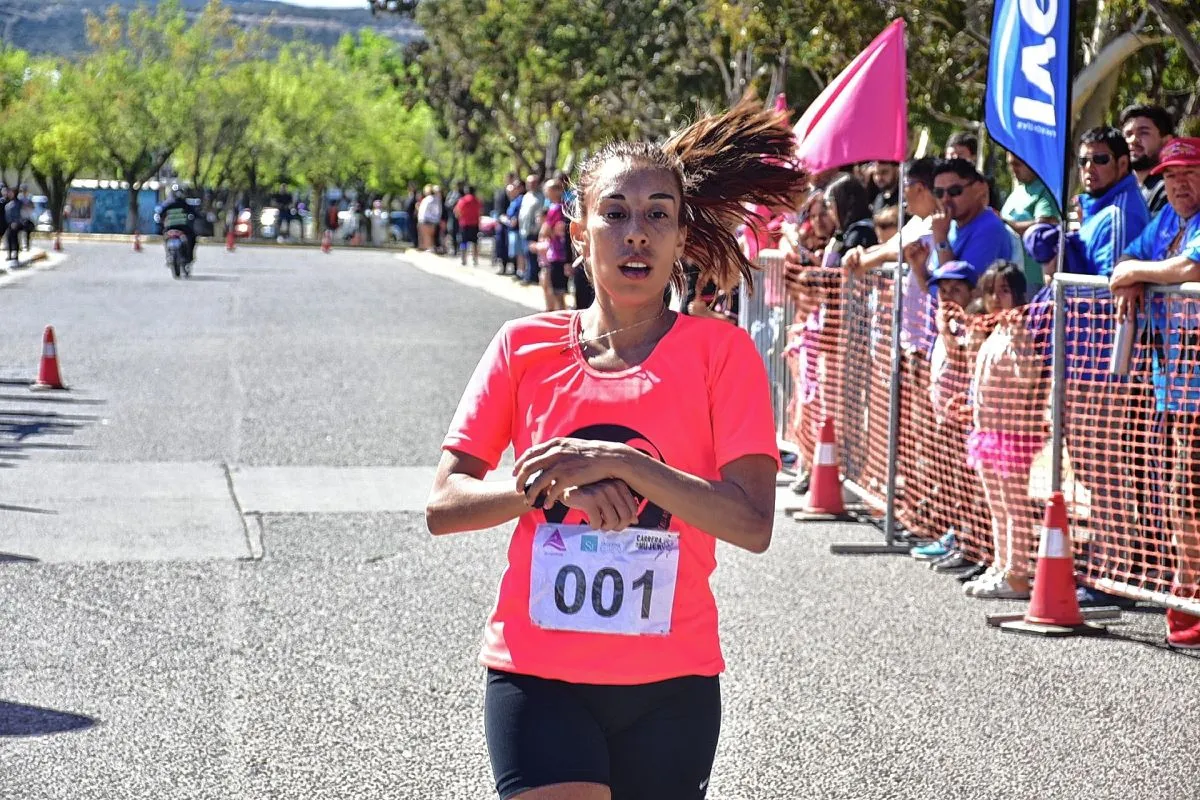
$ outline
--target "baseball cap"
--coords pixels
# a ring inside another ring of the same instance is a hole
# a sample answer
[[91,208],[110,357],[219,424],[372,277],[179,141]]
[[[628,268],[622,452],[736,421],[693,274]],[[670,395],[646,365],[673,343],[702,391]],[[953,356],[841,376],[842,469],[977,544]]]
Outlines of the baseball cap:
[[967,282],[971,288],[975,288],[976,280],[975,270],[970,263],[960,260],[954,260],[940,266],[930,275],[929,282],[935,284],[942,280],[961,280]]
[[1160,151],[1159,162],[1150,172],[1154,175],[1160,174],[1167,168],[1173,166],[1200,166],[1200,137],[1180,137],[1170,140]]

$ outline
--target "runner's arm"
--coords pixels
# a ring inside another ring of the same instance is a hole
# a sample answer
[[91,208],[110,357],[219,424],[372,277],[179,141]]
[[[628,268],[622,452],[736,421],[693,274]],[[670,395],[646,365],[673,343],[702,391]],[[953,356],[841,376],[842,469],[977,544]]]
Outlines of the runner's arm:
[[756,553],[765,552],[770,544],[774,520],[777,467],[773,457],[765,455],[748,455],[737,458],[720,469],[721,481],[711,481],[683,472],[629,447],[622,455],[615,476],[624,481],[633,491],[697,528],[721,540]]
[[521,516],[530,509],[524,494],[516,491],[512,483],[508,481],[489,482],[483,480],[489,467],[482,459],[458,451],[444,450],[426,506],[426,523],[431,534],[438,535],[484,529],[506,523]]

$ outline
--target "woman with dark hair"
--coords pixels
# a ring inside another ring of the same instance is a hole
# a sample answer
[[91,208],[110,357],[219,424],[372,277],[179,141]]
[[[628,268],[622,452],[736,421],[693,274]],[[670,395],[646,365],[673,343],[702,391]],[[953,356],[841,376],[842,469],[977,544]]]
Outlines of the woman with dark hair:
[[825,205],[832,219],[835,235],[839,243],[839,252],[844,252],[855,247],[872,247],[878,243],[867,191],[859,180],[849,174],[843,174],[825,189]]
[[[548,312],[510,321],[496,335],[473,375],[451,425],[425,515],[432,534],[484,529],[516,521],[494,611],[487,622],[481,662],[486,666],[485,729],[498,795],[505,800],[609,800],[613,798],[704,798],[716,749],[721,713],[718,677],[724,667],[718,636],[716,604],[709,586],[718,539],[758,554],[771,543],[778,453],[766,370],[746,332],[722,321],[678,314],[663,301],[668,285],[683,289],[685,260],[699,266],[698,280],[728,290],[753,272],[733,233],[747,213],[743,203],[784,206],[806,179],[794,168],[794,135],[782,117],[748,98],[721,116],[704,117],[663,144],[613,143],[582,164],[569,234],[597,297],[586,310]],[[511,444],[518,456],[513,483],[483,480]]]

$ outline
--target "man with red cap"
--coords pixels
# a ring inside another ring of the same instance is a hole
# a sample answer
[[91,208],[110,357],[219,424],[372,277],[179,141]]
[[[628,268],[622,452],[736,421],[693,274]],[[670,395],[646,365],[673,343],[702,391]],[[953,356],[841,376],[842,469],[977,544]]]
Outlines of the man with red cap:
[[[1153,379],[1158,417],[1156,429],[1162,454],[1162,484],[1168,493],[1167,512],[1169,526],[1174,535],[1177,561],[1172,588],[1173,595],[1200,601],[1200,318],[1196,300],[1177,295],[1156,295],[1149,304],[1149,323],[1154,338]],[[1169,285],[1200,280],[1200,137],[1175,138],[1163,147],[1154,174],[1163,174],[1168,204],[1129,247],[1110,278],[1118,320],[1140,308],[1146,284]],[[1176,647],[1200,649],[1200,616],[1168,609],[1168,642]]]

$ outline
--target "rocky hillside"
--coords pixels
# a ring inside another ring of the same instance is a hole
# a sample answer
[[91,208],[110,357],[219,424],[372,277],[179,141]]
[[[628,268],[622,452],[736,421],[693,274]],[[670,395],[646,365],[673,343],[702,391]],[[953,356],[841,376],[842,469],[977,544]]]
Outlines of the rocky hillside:
[[[225,0],[239,23],[251,28],[267,22],[271,35],[282,40],[301,38],[326,46],[333,45],[344,33],[352,33],[364,27],[372,27],[379,33],[404,42],[420,37],[420,29],[410,21],[398,19],[390,15],[372,16],[365,3],[363,10],[342,10],[312,9],[259,0]],[[129,8],[135,7],[140,0],[0,0],[0,42],[36,53],[73,54],[86,49],[85,13],[101,14],[113,4]],[[183,0],[184,8],[197,10],[203,7],[205,0]]]

